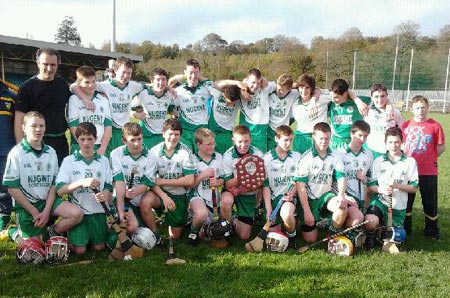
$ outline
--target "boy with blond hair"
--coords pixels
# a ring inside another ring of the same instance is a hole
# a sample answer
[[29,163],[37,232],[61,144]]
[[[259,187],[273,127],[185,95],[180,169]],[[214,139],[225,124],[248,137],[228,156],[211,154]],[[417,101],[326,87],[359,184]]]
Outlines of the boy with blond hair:
[[67,114],[68,114],[67,120],[72,139],[71,146],[71,154],[80,149],[80,147],[76,140],[75,133],[78,125],[83,122],[90,122],[95,125],[98,137],[95,143],[95,148],[98,153],[102,155],[105,155],[112,133],[112,126],[110,109],[108,101],[105,95],[96,91],[96,77],[95,70],[89,66],[81,66],[76,71],[77,78],[76,83],[80,90],[96,107],[95,111],[89,110],[81,99],[76,95],[72,95],[69,99]]
[[64,233],[82,220],[84,214],[80,208],[56,196],[55,185],[55,180],[58,173],[58,160],[55,150],[43,142],[44,135],[46,127],[43,115],[38,112],[32,111],[25,114],[23,118],[23,128],[24,137],[20,143],[13,147],[8,156],[3,182],[4,186],[8,187],[8,191],[16,203],[14,209],[19,230],[19,234],[22,239],[34,238],[40,241],[48,222],[50,215],[62,217],[58,223],[49,227],[48,231],[49,237]]
[[194,135],[196,144],[198,149],[193,158],[197,171],[192,189],[189,195],[190,199],[189,205],[189,209],[193,214],[191,226],[191,231],[189,235],[189,241],[193,246],[200,242],[199,233],[202,226],[208,221],[212,220],[213,203],[219,203],[212,200],[212,187],[216,188],[222,186],[224,182],[222,178],[222,155],[215,151],[215,133],[206,128],[198,128]]

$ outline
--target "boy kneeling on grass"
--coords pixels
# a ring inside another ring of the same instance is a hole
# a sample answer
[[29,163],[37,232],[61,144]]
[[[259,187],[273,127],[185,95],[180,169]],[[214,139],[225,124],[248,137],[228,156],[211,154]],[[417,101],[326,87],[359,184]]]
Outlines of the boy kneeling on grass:
[[388,219],[389,205],[392,204],[392,226],[403,228],[406,212],[408,200],[408,193],[416,193],[418,186],[418,173],[416,161],[412,158],[405,155],[401,149],[402,142],[403,138],[401,128],[393,127],[386,130],[385,141],[387,152],[374,160],[372,168],[372,176],[371,180],[368,184],[370,191],[376,193],[377,197],[372,200],[365,216],[365,220],[372,220],[364,227],[369,234],[366,240],[366,247],[370,248],[375,245],[374,238],[374,233],[378,227],[388,224]]
[[[64,159],[60,170],[56,180],[56,188],[59,196],[69,194],[69,201],[78,206],[83,210],[84,214],[83,221],[68,231],[68,239],[72,246],[72,251],[79,255],[85,253],[87,248],[88,244],[92,244],[93,250],[104,250],[107,233],[107,219],[103,208],[101,202],[111,202],[112,180],[111,169],[107,158],[97,153],[94,148],[97,137],[96,129],[94,124],[87,122],[82,122],[78,126],[75,132],[75,136],[80,147],[80,149]],[[94,194],[93,189],[99,189],[99,193]]]

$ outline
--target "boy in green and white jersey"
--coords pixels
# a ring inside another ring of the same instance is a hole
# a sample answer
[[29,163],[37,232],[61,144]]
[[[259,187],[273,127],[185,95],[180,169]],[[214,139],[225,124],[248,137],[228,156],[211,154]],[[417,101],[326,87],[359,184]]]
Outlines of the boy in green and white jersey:
[[[366,147],[371,150],[375,158],[376,158],[386,153],[386,149],[384,141],[386,130],[391,127],[401,127],[405,121],[404,120],[399,110],[395,109],[392,110],[389,102],[387,89],[385,85],[381,84],[373,84],[370,90],[372,103],[368,112],[364,119],[371,127],[371,132],[367,139]],[[390,116],[393,112],[393,117]]]
[[240,113],[239,124],[246,126],[250,129],[252,146],[254,146],[263,152],[267,152],[267,139],[269,123],[269,117],[270,113],[269,106],[269,95],[276,90],[276,84],[273,82],[268,82],[263,79],[261,72],[257,69],[250,69],[244,82],[247,86],[246,90],[251,96],[249,100],[240,100],[240,106],[241,110]]
[[[77,128],[75,134],[80,149],[64,159],[56,180],[56,188],[59,196],[69,194],[69,201],[78,206],[83,210],[84,216],[82,221],[77,225],[68,231],[68,237],[69,241],[72,245],[72,251],[79,255],[85,253],[88,245],[91,244],[94,250],[103,250],[105,246],[107,231],[108,230],[105,212],[100,202],[111,202],[112,178],[109,162],[107,158],[96,153],[94,147],[97,136],[94,124],[87,122],[81,122]],[[99,189],[99,193],[94,194],[93,189]]]
[[163,131],[164,142],[152,147],[151,152],[157,157],[157,167],[156,172],[155,185],[149,193],[141,199],[141,215],[148,226],[155,220],[151,209],[163,209],[167,212],[165,217],[166,223],[169,228],[169,236],[173,239],[178,239],[181,235],[183,228],[187,222],[188,208],[189,200],[187,194],[187,189],[193,186],[196,170],[190,149],[180,142],[182,129],[181,124],[177,119],[168,119],[164,122]]
[[331,86],[330,93],[332,100],[329,106],[328,113],[332,130],[332,136],[330,145],[332,149],[337,149],[341,147],[344,147],[351,141],[350,136],[350,129],[354,122],[358,120],[362,120],[362,116],[359,110],[365,115],[368,111],[370,102],[370,97],[361,97],[355,98],[355,101],[350,100],[349,93],[349,85],[344,79],[336,79]]
[[347,180],[347,194],[356,199],[361,210],[367,209],[369,201],[366,197],[366,185],[371,176],[370,171],[373,161],[373,156],[370,150],[364,148],[364,145],[371,131],[369,124],[362,120],[358,120],[352,125],[351,132],[351,142],[345,147],[340,148],[339,150],[343,155],[342,157]]
[[[156,158],[143,144],[143,132],[139,124],[129,122],[123,126],[123,145],[115,149],[111,153],[111,159],[112,171],[117,208],[120,221],[127,220],[127,232],[131,235],[139,226],[144,224],[141,217],[140,204],[142,198],[147,192],[155,184]],[[155,224],[148,227],[155,233],[158,240],[160,239],[160,235]]]
[[199,128],[195,133],[195,139],[198,149],[197,153],[192,157],[197,170],[196,173],[193,188],[190,192],[189,196],[190,200],[189,205],[189,209],[192,215],[191,231],[189,235],[189,241],[192,245],[196,245],[200,242],[199,234],[201,227],[208,221],[212,221],[213,209],[212,191],[212,187],[219,187],[223,185],[222,155],[215,151],[215,133],[206,128]]
[[275,136],[275,132],[278,127],[282,125],[289,125],[290,123],[292,106],[294,102],[298,99],[299,95],[298,91],[296,89],[292,89],[293,84],[293,80],[291,76],[287,74],[283,74],[278,77],[276,84],[277,84],[276,91],[271,93],[269,96],[269,128],[267,131],[267,147],[268,151],[272,150],[276,145]]
[[316,83],[314,77],[304,74],[297,79],[297,84],[300,95],[297,100],[295,100],[292,106],[292,116],[296,123],[296,128],[294,141],[292,150],[302,154],[311,148],[313,144],[312,135],[314,125],[320,122],[327,122],[328,105],[331,100],[331,97],[327,95],[321,95],[316,99],[313,93],[316,89]]
[[112,133],[112,126],[110,109],[108,101],[105,95],[95,91],[96,87],[96,79],[95,70],[89,66],[82,66],[76,70],[77,79],[76,83],[79,87],[80,91],[87,96],[96,107],[95,111],[89,110],[81,99],[76,95],[72,95],[69,99],[67,111],[67,121],[72,137],[71,148],[70,152],[73,153],[80,148],[76,141],[75,132],[79,123],[86,122],[90,122],[95,125],[98,137],[95,144],[95,148],[98,154],[105,155]]
[[415,193],[419,187],[417,163],[414,158],[406,156],[401,149],[403,137],[401,129],[396,127],[392,127],[386,130],[385,137],[385,141],[387,152],[383,155],[374,160],[372,168],[372,177],[368,185],[371,191],[378,194],[376,198],[371,201],[370,206],[365,215],[365,220],[372,220],[364,226],[367,231],[373,231],[380,225],[386,225],[388,218],[388,209],[390,201],[392,199],[393,217],[393,227],[399,226],[403,227],[405,218],[408,201],[408,193]]
[[[301,229],[304,240],[309,243],[317,241],[318,234],[316,224],[321,218],[331,218],[332,224],[330,227],[332,231],[342,227],[347,226],[350,221],[352,225],[362,221],[363,217],[358,208],[357,202],[352,198],[345,195],[346,185],[345,172],[342,160],[342,156],[339,152],[331,150],[329,146],[331,135],[331,128],[327,123],[321,122],[315,125],[313,131],[313,147],[303,155],[298,165],[298,176],[294,179],[298,182],[297,186],[302,209],[300,213],[302,222]],[[333,180],[337,180],[337,195],[333,189]]]
[[208,128],[215,133],[215,141],[216,145],[215,150],[221,154],[222,154],[233,145],[232,140],[232,131],[235,125],[237,115],[239,108],[239,101],[241,98],[241,93],[242,91],[238,85],[228,85],[223,88],[223,92],[221,92],[216,89],[213,90],[213,94],[211,110],[211,114],[209,120]]
[[23,120],[24,139],[9,152],[3,179],[3,184],[16,202],[14,209],[19,230],[20,239],[13,239],[20,243],[21,239],[35,238],[40,241],[51,214],[62,218],[56,225],[50,227],[51,236],[64,233],[82,220],[83,214],[82,210],[76,206],[56,196],[55,181],[58,170],[58,162],[55,150],[42,142],[45,131],[45,121],[41,113],[33,111],[25,114]]
[[[122,145],[122,127],[130,121],[131,107],[132,98],[143,90],[144,86],[140,83],[134,81],[130,81],[134,67],[134,62],[130,59],[122,56],[117,58],[114,67],[115,74],[114,78],[103,81],[97,84],[97,90],[107,95],[110,108],[112,124],[112,136],[105,155],[109,155],[112,150]],[[84,100],[89,99],[80,92],[76,85],[72,85],[71,88],[75,94]],[[92,109],[95,109],[94,104]]]
[[164,69],[157,67],[152,72],[150,78],[151,84],[148,86],[133,99],[131,106],[132,111],[132,116],[139,119],[139,124],[142,128],[145,147],[150,148],[163,141],[162,132],[163,124],[169,111],[169,106],[173,105],[173,95],[168,90],[168,74]]
[[[230,191],[223,191],[221,198],[220,211],[222,219],[227,220],[233,224],[232,211],[233,204],[236,204],[237,214],[237,218],[235,222],[235,229],[237,234],[240,239],[244,240],[250,237],[253,223],[259,204],[256,191],[248,192],[240,194],[235,197]],[[228,149],[224,154],[222,159],[225,184],[226,189],[230,190],[239,186],[237,175],[236,164],[240,158],[247,154],[253,154],[263,158],[263,152],[254,146],[251,146],[251,136],[249,128],[243,125],[238,125],[233,130],[233,140],[234,146]]]
[[184,78],[186,78],[186,82],[175,88],[178,97],[174,101],[174,106],[178,109],[179,119],[183,127],[182,142],[190,148],[193,153],[195,150],[194,134],[197,128],[208,126],[208,102],[211,98],[214,87],[214,82],[207,80],[201,80],[201,72],[200,63],[194,59],[187,60],[184,72]]
[[281,208],[279,215],[270,230],[281,230],[281,223],[283,223],[289,240],[289,248],[296,248],[295,240],[296,234],[296,220],[294,216],[297,202],[297,188],[293,187],[288,191],[290,187],[294,185],[294,178],[297,172],[297,166],[301,157],[299,153],[290,150],[293,139],[293,131],[288,125],[281,125],[276,130],[275,135],[276,147],[271,150],[264,155],[264,164],[267,177],[264,183],[263,194],[267,219],[269,219],[271,213],[280,200],[285,200]]

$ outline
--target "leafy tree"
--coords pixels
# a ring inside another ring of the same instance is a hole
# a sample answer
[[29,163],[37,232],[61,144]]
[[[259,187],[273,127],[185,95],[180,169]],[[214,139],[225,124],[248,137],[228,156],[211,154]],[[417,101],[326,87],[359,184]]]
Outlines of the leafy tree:
[[59,44],[65,44],[79,47],[80,45],[81,47],[81,39],[79,34],[78,34],[74,19],[72,16],[65,16],[64,20],[61,22],[60,26],[57,31],[57,34],[55,34],[55,42]]
[[211,33],[207,35],[200,41],[200,44],[201,50],[214,53],[220,52],[224,50],[228,46],[228,42],[221,37],[221,36],[215,33]]

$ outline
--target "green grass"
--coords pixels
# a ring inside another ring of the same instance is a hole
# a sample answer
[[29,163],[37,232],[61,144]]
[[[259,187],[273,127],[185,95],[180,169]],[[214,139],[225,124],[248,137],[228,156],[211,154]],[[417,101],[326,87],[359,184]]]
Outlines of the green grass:
[[[376,297],[447,297],[450,290],[448,279],[450,272],[448,264],[450,257],[450,234],[448,228],[450,224],[450,166],[443,161],[449,160],[450,152],[445,152],[440,161],[439,187],[441,243],[431,242],[422,236],[422,230],[424,223],[420,199],[415,201],[413,233],[400,248],[403,253],[399,255],[388,255],[378,250],[368,251],[357,250],[352,258],[338,257],[327,254],[323,245],[304,254],[292,252],[280,254],[265,252],[258,254],[245,253],[244,242],[235,240],[231,248],[223,250],[214,249],[203,243],[193,249],[187,244],[186,235],[177,243],[175,248],[178,256],[186,260],[188,264],[170,267],[164,265],[167,252],[157,249],[147,252],[144,258],[127,262],[110,263],[106,260],[107,252],[89,253],[81,258],[71,256],[68,262],[73,263],[83,259],[94,259],[94,263],[83,265],[78,264],[64,267],[46,265],[32,266],[18,265],[14,255],[15,245],[10,242],[0,242],[0,297],[221,297]],[[431,114],[433,118],[443,124],[446,134],[450,137],[450,121],[447,115],[439,114]],[[300,239],[300,245],[305,245]]]

